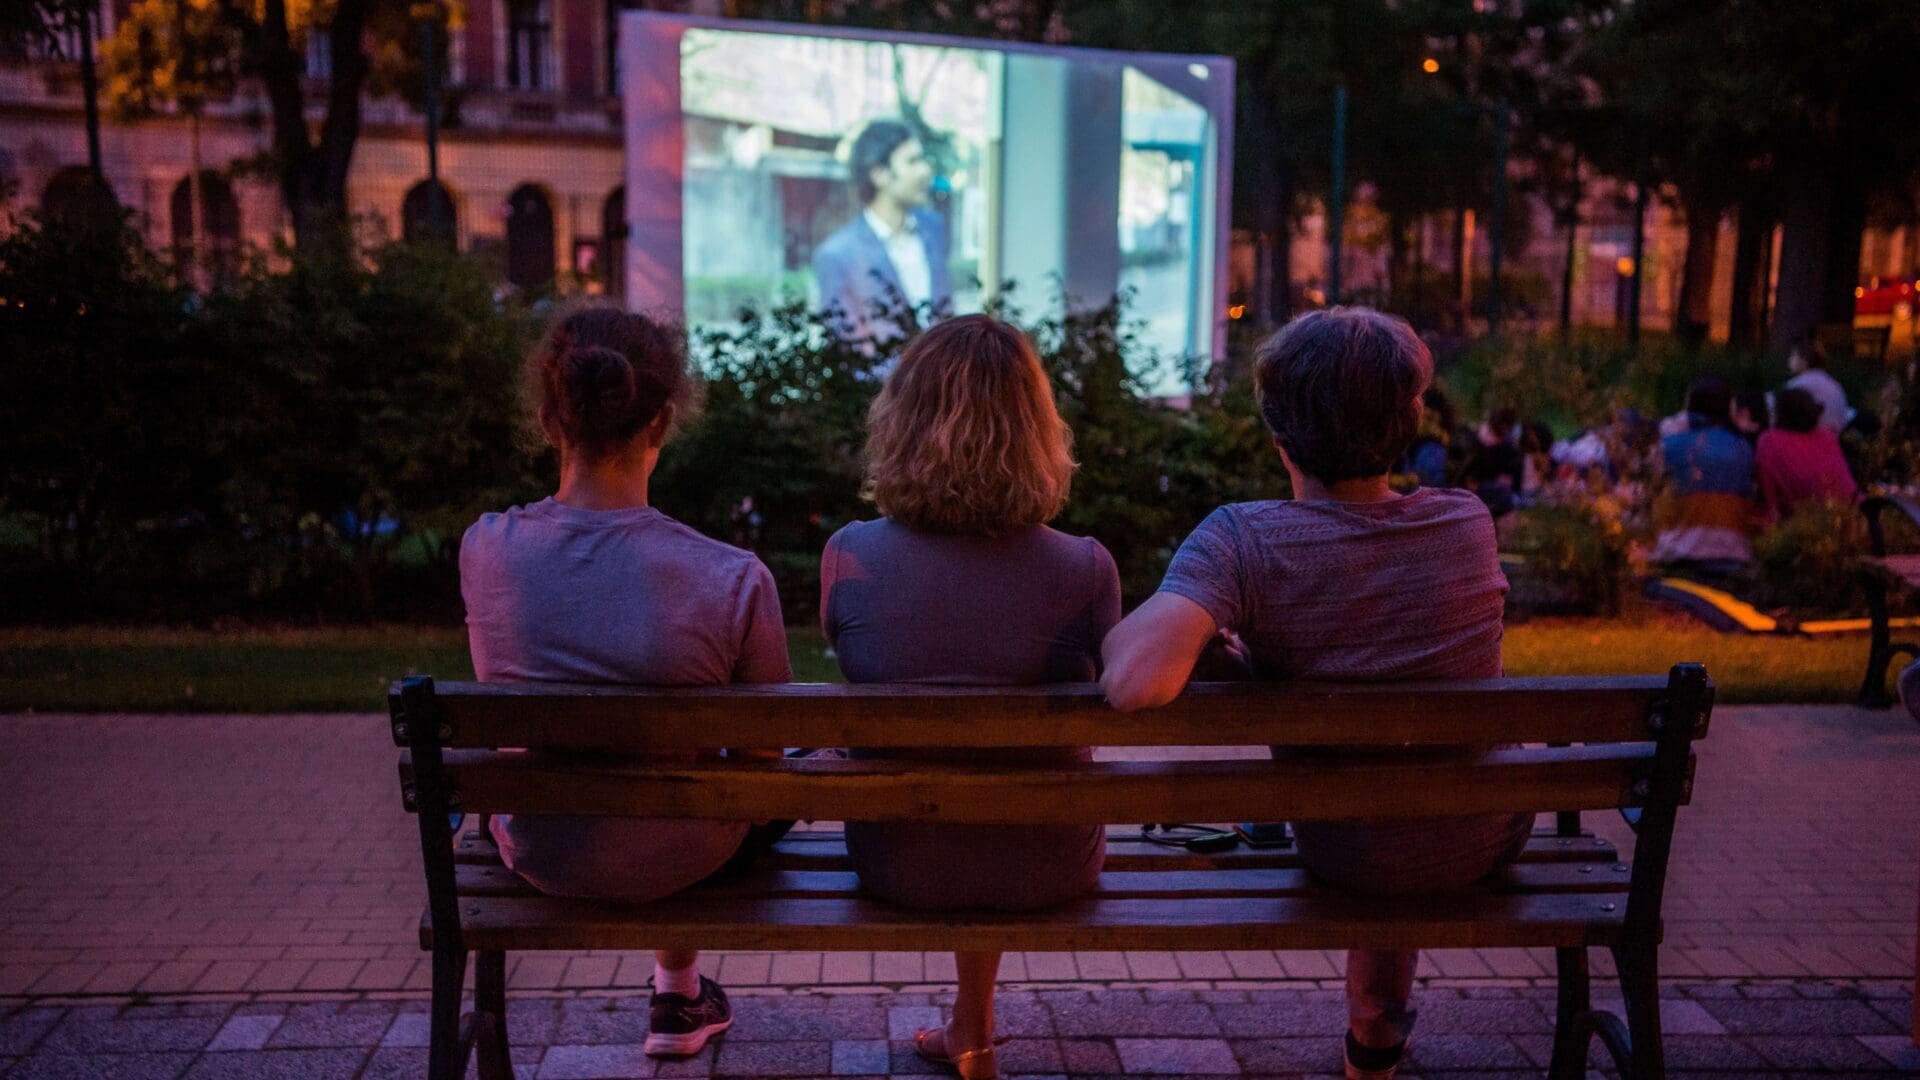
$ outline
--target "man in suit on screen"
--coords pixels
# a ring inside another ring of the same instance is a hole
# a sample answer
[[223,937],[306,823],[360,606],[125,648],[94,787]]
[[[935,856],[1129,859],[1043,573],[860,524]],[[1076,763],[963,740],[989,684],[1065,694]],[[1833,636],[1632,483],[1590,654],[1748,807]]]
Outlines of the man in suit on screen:
[[862,211],[818,246],[811,259],[820,294],[820,308],[833,317],[843,337],[867,340],[905,336],[924,321],[948,314],[952,295],[944,219],[928,207],[934,174],[921,143],[907,124],[883,118],[870,122],[853,143],[850,156],[851,179]]

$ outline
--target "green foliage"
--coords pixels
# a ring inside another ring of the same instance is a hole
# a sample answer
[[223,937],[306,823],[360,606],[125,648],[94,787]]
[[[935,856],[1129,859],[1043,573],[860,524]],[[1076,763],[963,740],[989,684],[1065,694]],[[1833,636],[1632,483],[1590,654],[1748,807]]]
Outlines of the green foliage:
[[1790,607],[1799,615],[1859,613],[1864,602],[1855,560],[1869,551],[1863,514],[1846,503],[1813,503],[1802,505],[1779,524],[1760,533],[1753,542],[1752,593],[1761,607]]
[[1618,614],[1628,566],[1628,541],[1619,522],[1605,518],[1588,504],[1540,505],[1518,512],[1503,548],[1525,560],[1509,570],[1516,605],[1532,609],[1567,613]]

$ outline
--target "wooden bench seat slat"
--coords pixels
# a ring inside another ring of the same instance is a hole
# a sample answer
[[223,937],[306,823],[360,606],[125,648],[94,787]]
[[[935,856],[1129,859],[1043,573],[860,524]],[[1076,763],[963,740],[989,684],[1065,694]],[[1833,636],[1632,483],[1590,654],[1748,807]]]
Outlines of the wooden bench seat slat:
[[[535,897],[475,897],[461,900],[463,943],[472,950],[677,948],[840,951],[899,950],[1114,950],[1545,947],[1611,944],[1627,907],[1622,893],[1381,897],[1312,896],[1272,898],[1086,899],[1041,912],[917,912],[855,897],[826,899],[676,898],[636,908]],[[422,922],[422,944],[431,947],[431,924]]]
[[[1282,896],[1316,894],[1330,891],[1301,868],[1176,869],[1126,870],[1108,867],[1092,895],[1098,898],[1156,898],[1177,899],[1201,896]],[[850,866],[829,869],[766,869],[696,886],[683,894],[690,899],[756,896],[768,898],[807,898],[850,897],[860,894],[860,884]],[[1626,886],[1625,864],[1536,863],[1507,867],[1489,879],[1483,891],[1499,894],[1559,892],[1617,892]],[[455,878],[461,896],[538,896],[538,891],[498,862],[458,865]]]
[[[1298,868],[1302,862],[1292,849],[1253,849],[1244,846],[1227,852],[1203,853],[1149,843],[1123,833],[1109,832],[1106,867],[1111,870],[1271,868]],[[789,834],[761,863],[771,869],[839,869],[848,865],[843,835],[837,832],[804,832]],[[1619,855],[1611,843],[1602,838],[1590,836],[1567,838],[1537,834],[1519,856],[1518,863],[1616,861]],[[459,863],[499,864],[498,850],[490,842],[470,835],[463,838],[455,853]]]
[[[446,751],[447,770],[462,810],[752,820],[815,816],[839,820],[939,822],[961,824],[1088,824],[1118,822],[1212,820],[1251,814],[1265,820],[1387,819],[1523,811],[1576,810],[1639,806],[1644,800],[1635,787],[1653,768],[1651,744],[1490,751],[1464,760],[1327,760],[1133,761],[1010,767],[899,761],[806,760],[615,764],[556,761],[543,755],[473,750]],[[411,762],[402,758],[402,783],[411,782]]]
[[1522,742],[1615,742],[1648,739],[1648,708],[1666,692],[1668,678],[1661,676],[1555,677],[1397,684],[1392,686],[1223,683],[1198,683],[1166,707],[1132,713],[1114,712],[1094,684],[1027,687],[949,687],[813,684],[668,689],[546,684],[437,683],[435,701],[450,746],[468,748],[524,746],[635,751],[712,748],[718,731],[734,746],[999,747],[1014,745],[1075,746],[1494,744]]

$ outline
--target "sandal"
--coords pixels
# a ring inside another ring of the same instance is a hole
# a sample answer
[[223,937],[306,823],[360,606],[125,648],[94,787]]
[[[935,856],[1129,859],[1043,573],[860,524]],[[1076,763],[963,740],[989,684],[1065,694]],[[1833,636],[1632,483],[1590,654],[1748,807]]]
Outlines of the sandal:
[[932,1050],[931,1041],[937,1032],[944,1042],[945,1028],[930,1028],[917,1031],[913,1039],[914,1052],[925,1061],[952,1067],[961,1080],[999,1080],[1000,1076],[994,1056],[996,1046],[1007,1041],[1007,1036],[996,1037],[991,1044],[955,1055],[948,1054],[943,1047],[938,1051]]

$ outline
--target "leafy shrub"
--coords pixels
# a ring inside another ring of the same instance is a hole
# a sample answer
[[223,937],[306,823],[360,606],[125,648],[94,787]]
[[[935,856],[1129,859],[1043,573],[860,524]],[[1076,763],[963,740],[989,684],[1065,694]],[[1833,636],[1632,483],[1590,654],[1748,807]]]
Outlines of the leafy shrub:
[[1629,545],[1619,522],[1602,517],[1592,506],[1581,504],[1538,505],[1518,512],[1503,548],[1525,561],[1509,569],[1513,605],[1538,611],[1615,614],[1619,611],[1623,584],[1628,569]]
[[1860,587],[1855,560],[1869,550],[1864,518],[1853,506],[1843,503],[1813,503],[1802,505],[1779,524],[1760,533],[1753,542],[1752,593],[1760,607],[1790,607],[1798,614],[1857,614],[1864,609],[1864,597]]

